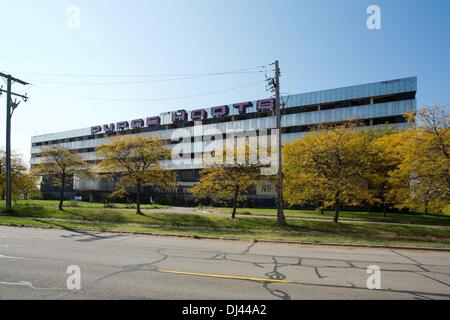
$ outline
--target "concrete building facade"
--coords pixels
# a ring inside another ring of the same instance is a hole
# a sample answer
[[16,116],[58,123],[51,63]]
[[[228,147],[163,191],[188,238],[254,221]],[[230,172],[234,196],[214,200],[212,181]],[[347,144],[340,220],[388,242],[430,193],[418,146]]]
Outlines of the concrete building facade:
[[[118,134],[157,135],[166,142],[168,147],[190,153],[189,158],[194,159],[201,157],[206,143],[211,142],[207,132],[240,133],[260,135],[261,132],[270,133],[275,127],[274,98],[255,100],[188,111],[184,109],[163,113],[158,116],[150,115],[140,118],[105,124],[95,124],[91,127],[35,136],[31,140],[31,167],[43,160],[40,154],[45,147],[56,146],[67,148],[79,153],[83,159],[95,165],[99,160],[96,149],[99,145],[107,143],[110,138]],[[417,77],[399,79],[365,84],[333,89],[282,96],[282,144],[301,137],[320,124],[357,121],[366,126],[388,125],[400,128],[410,125],[403,116],[407,112],[416,111]],[[177,175],[177,187],[172,190],[160,190],[150,187],[145,188],[143,198],[145,202],[152,200],[185,204],[192,201],[187,189],[197,181],[203,165],[198,161],[178,163],[163,160],[162,165],[171,170],[175,170]],[[115,182],[101,177],[95,180],[75,178],[72,186],[66,194],[70,197],[78,195],[90,200],[98,200],[108,195],[115,188]],[[252,204],[273,205],[274,191],[273,186],[262,183],[249,198]],[[57,190],[44,182],[41,189],[44,198],[55,198]]]

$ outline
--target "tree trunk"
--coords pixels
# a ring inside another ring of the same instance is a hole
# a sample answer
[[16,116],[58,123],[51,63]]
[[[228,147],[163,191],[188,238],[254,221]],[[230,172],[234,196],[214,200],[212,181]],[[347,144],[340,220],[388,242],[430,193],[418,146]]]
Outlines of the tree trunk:
[[232,219],[235,219],[236,215],[237,202],[239,190],[239,189],[238,185],[235,190],[235,192],[233,202]]
[[334,208],[335,210],[334,218],[333,221],[334,223],[338,223],[339,215],[339,201],[340,200],[336,199]]
[[139,181],[136,185],[137,192],[136,197],[136,214],[140,215],[142,214],[140,206],[140,200],[141,188],[141,184]]
[[429,214],[428,213],[428,206],[429,202],[427,199],[424,204],[425,204],[425,215]]
[[316,209],[317,212],[322,215],[324,214],[324,210],[322,206],[318,206]]
[[61,180],[60,194],[59,209],[61,211],[63,211],[64,192],[65,182],[65,174],[63,174]]
[[383,216],[386,217],[387,217],[387,210],[386,205],[383,201]]

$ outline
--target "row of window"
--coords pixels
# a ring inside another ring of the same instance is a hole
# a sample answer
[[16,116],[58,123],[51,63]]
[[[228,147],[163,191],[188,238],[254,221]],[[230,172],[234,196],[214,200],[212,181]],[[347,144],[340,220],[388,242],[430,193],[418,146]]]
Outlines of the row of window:
[[[405,123],[407,120],[402,116],[392,116],[390,117],[385,117],[372,119],[368,119],[362,120],[356,123],[356,125],[361,126],[368,126],[390,124]],[[298,126],[294,126],[282,128],[282,134],[285,134],[301,132],[307,132],[312,130],[316,128],[316,125],[302,125]],[[204,136],[200,137],[191,137],[190,142],[210,141],[214,141],[214,136]],[[72,149],[76,153],[82,153],[95,152],[95,148],[84,148],[80,149]],[[183,138],[181,138],[177,141],[166,140],[166,144],[174,144],[178,143],[183,142]],[[34,154],[32,154],[32,158],[38,158],[41,156],[38,152]],[[191,160],[199,156],[198,154],[191,153]],[[244,132],[236,133],[237,138],[241,134],[247,134]],[[271,135],[271,129],[267,129],[267,135]],[[226,139],[226,134],[222,134],[222,139]],[[254,131],[258,137],[259,135],[259,130]],[[96,163],[99,161],[91,160],[92,163]],[[184,156],[180,153],[180,157]]]
[[[403,93],[368,98],[348,100],[317,105],[318,104],[286,108],[282,110],[282,114],[290,114],[342,108],[365,105],[392,102],[406,100],[415,99],[415,92],[409,92]],[[64,139],[33,143],[32,146],[42,146],[58,144],[70,142],[98,139],[113,136],[119,134],[124,134],[146,132],[158,131],[194,126],[194,121],[190,121],[188,122],[184,122],[155,126],[110,133],[105,133],[94,135],[89,135]],[[206,119],[202,121],[202,125],[250,119],[265,117],[273,115],[273,111],[265,111],[263,112],[253,113],[238,115],[231,115],[226,117]]]
[[[80,149],[72,149],[72,152],[77,154],[84,153],[95,152],[95,148],[82,148]],[[41,154],[37,153],[36,154],[32,154],[33,159],[34,158],[38,158],[41,157]]]
[[[176,170],[176,180],[179,182],[195,182],[199,180],[200,176],[200,170],[193,169],[195,170]],[[54,192],[58,192],[60,188],[58,186],[54,186],[50,178],[44,178],[41,185],[41,191],[45,193]],[[69,192],[73,191],[73,176],[68,176],[68,180],[65,186],[65,192]],[[100,179],[99,181],[106,182],[111,180],[107,179],[109,180]],[[118,182],[118,178],[114,178],[114,183]],[[188,187],[183,187],[186,188]]]

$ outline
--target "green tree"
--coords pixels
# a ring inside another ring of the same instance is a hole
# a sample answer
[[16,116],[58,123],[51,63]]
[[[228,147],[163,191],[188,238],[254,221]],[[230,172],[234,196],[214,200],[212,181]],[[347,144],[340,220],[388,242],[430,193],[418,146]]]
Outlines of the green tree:
[[36,175],[48,179],[54,186],[59,187],[60,192],[59,203],[59,210],[63,211],[64,192],[65,188],[69,186],[74,176],[83,177],[91,177],[91,166],[86,161],[82,159],[80,155],[68,149],[60,147],[46,147],[40,154],[42,161],[35,166],[33,170]]

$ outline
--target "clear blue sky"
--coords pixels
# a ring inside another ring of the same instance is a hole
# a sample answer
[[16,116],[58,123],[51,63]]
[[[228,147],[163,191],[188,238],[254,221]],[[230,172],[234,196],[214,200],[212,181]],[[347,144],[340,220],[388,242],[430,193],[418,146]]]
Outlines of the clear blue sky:
[[[265,79],[261,74],[245,74],[130,85],[64,85],[44,82],[107,82],[148,80],[153,78],[97,78],[51,77],[26,73],[89,74],[161,74],[218,72],[269,64],[276,59],[280,60],[283,93],[297,93],[416,75],[418,76],[418,105],[450,104],[450,1],[372,0],[319,0],[300,1],[234,0],[124,1],[76,0],[66,1],[44,0],[0,0],[0,70],[50,89],[86,96],[126,99],[148,99],[194,95],[243,85]],[[55,94],[35,86],[28,89],[29,101],[17,108],[13,121],[13,149],[21,152],[28,161],[31,135],[41,134],[154,115],[182,108],[191,109],[268,97],[263,83],[246,88],[193,98],[155,102],[108,102],[82,99]],[[368,30],[366,26],[367,8],[372,3],[381,7],[382,30]],[[66,10],[69,5],[77,5],[81,10],[81,28],[77,30],[67,29],[66,22],[69,16]],[[4,145],[5,99],[3,94],[0,101],[1,105],[0,146]],[[23,87],[16,84],[13,90],[24,93]]]

